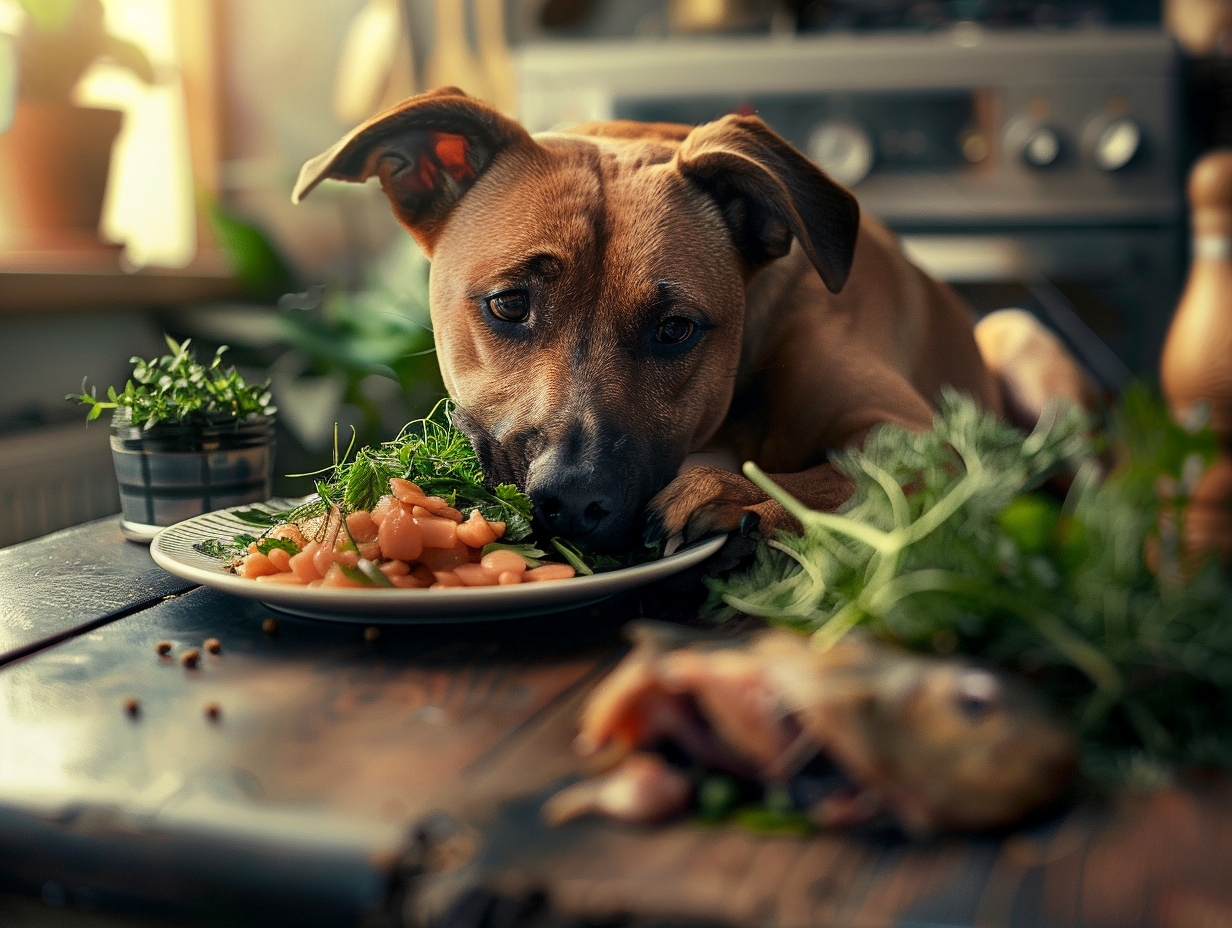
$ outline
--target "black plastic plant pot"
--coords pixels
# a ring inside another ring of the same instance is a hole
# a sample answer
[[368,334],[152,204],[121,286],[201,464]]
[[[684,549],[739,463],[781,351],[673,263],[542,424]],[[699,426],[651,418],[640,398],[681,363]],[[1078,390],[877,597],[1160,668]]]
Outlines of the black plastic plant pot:
[[274,417],[253,416],[204,424],[159,423],[148,429],[132,425],[127,410],[116,410],[111,423],[110,441],[122,507],[122,531],[134,540],[149,540],[161,528],[210,511],[267,500],[270,496],[274,446]]

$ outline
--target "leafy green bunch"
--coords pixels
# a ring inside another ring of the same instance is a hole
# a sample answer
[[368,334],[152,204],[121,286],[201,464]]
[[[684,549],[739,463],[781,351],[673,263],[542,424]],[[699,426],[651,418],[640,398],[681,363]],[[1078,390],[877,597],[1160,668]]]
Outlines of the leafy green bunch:
[[[462,512],[477,508],[486,520],[504,522],[507,528],[499,541],[485,546],[484,553],[501,548],[515,552],[532,568],[545,563],[565,561],[581,576],[649,561],[658,555],[658,547],[645,546],[618,557],[584,551],[564,537],[552,537],[541,547],[531,541],[533,508],[530,498],[512,483],[488,484],[469,439],[452,423],[450,402],[442,400],[427,417],[408,423],[394,440],[355,450],[355,441],[342,453],[335,442],[334,464],[317,473],[316,496],[289,511],[273,513],[258,509],[232,510],[232,514],[249,524],[267,529],[293,522],[312,538],[327,532],[331,524],[346,525],[337,518],[359,510],[370,511],[390,489],[390,481],[396,477],[414,482],[430,496],[437,496]],[[255,540],[263,554],[262,545],[281,545],[266,534],[259,537],[245,534],[229,539],[213,539],[196,546],[202,553],[228,561],[242,555],[248,544]],[[366,585],[388,584],[382,575]]]
[[[1107,481],[1091,453],[1088,419],[1076,410],[1053,410],[1026,436],[952,392],[942,396],[933,431],[916,433],[889,425],[872,434],[863,449],[839,453],[833,463],[856,483],[855,495],[838,513],[813,512],[789,496],[750,464],[745,473],[801,520],[804,534],[770,539],[746,573],[711,581],[712,608],[720,618],[741,611],[811,632],[824,648],[857,626],[914,650],[966,654],[1004,667],[1029,679],[1071,718],[1084,743],[1083,765],[1089,775],[1104,782],[1165,774],[1179,764],[1232,766],[1232,733],[1221,719],[1232,717],[1232,586],[1214,564],[1185,580],[1165,569],[1170,549],[1163,510],[1183,517],[1185,490],[1215,448],[1209,432],[1190,433],[1172,423],[1162,402],[1139,388],[1128,393],[1110,437],[1126,459]],[[1063,503],[1041,489],[1048,476],[1077,467],[1077,475]],[[1157,489],[1162,484],[1177,488],[1172,500],[1162,505]]]
[[371,510],[382,496],[389,493],[391,478],[407,479],[417,484],[430,496],[438,496],[459,510],[478,508],[486,520],[506,522],[505,539],[514,543],[531,535],[532,502],[514,484],[487,485],[477,457],[467,438],[449,421],[449,404],[443,401],[425,418],[408,423],[396,438],[376,446],[366,446],[340,454],[335,450],[335,462],[315,485],[320,499],[307,505],[315,511],[295,513],[294,518],[303,518],[335,507],[344,514],[358,510]]
[[150,361],[135,356],[129,360],[134,366],[132,376],[121,393],[109,386],[106,400],[99,400],[93,387],[87,392],[84,380],[81,394],[67,394],[66,399],[90,406],[86,421],[97,419],[107,409],[127,410],[133,425],[148,429],[164,421],[197,426],[220,424],[253,416],[269,416],[276,412],[267,383],[249,386],[234,368],[223,368],[221,361],[227,346],[219,347],[208,367],[198,363],[190,349],[190,340],[178,343],[167,335],[166,341],[171,353]]

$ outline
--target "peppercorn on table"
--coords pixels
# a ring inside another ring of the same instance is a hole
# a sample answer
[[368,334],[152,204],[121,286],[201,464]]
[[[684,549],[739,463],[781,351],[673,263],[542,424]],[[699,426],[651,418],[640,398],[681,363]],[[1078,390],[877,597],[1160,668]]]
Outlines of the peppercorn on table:
[[633,829],[585,818],[554,829],[542,824],[538,809],[554,791],[586,771],[571,750],[577,708],[624,651],[620,627],[637,616],[690,620],[699,601],[697,573],[577,612],[470,626],[368,626],[293,618],[256,603],[186,584],[157,569],[144,549],[122,541],[116,519],[106,519],[0,551],[0,925],[438,925],[456,928],[675,923],[754,926],[1232,925],[1232,791],[1222,779],[1099,805],[1075,804],[1012,834],[913,841],[879,830],[772,837],[689,822]]

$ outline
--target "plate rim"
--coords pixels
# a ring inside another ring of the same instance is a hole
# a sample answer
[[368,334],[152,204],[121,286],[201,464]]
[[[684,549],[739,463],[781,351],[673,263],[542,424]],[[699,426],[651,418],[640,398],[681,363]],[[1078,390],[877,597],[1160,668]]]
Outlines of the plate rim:
[[[300,616],[346,622],[370,622],[377,618],[389,622],[434,624],[523,618],[589,606],[601,600],[679,573],[713,556],[725,545],[728,535],[711,536],[668,556],[630,567],[570,579],[516,587],[481,587],[439,590],[384,589],[323,589],[260,584],[205,565],[206,555],[193,552],[204,561],[198,565],[181,559],[181,552],[167,550],[166,545],[175,542],[191,544],[220,533],[180,536],[202,529],[194,523],[211,518],[234,518],[233,509],[265,507],[276,510],[277,499],[262,504],[230,507],[192,517],[161,530],[150,545],[151,556],[160,567],[177,576],[206,587],[264,603],[272,609]],[[238,529],[245,524],[236,519]]]

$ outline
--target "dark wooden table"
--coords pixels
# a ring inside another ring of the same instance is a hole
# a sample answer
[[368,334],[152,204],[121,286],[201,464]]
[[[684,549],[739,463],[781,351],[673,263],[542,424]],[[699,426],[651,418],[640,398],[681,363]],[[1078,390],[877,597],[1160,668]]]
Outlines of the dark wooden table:
[[[1232,925],[1232,789],[1220,782],[1071,808],[1027,831],[1003,836],[910,842],[887,834],[825,834],[812,838],[767,837],[686,823],[653,828],[620,827],[588,819],[550,830],[537,817],[542,800],[581,771],[569,748],[579,702],[621,654],[620,626],[641,614],[687,613],[696,576],[586,611],[514,622],[447,626],[382,626],[378,640],[365,640],[362,626],[291,618],[257,604],[188,585],[164,573],[108,519],[0,551],[0,925],[416,925],[428,928],[500,928],[639,925],[824,926],[1158,926],[1184,928]],[[170,641],[176,655],[214,636],[223,646],[192,670],[156,653],[157,642]]]

